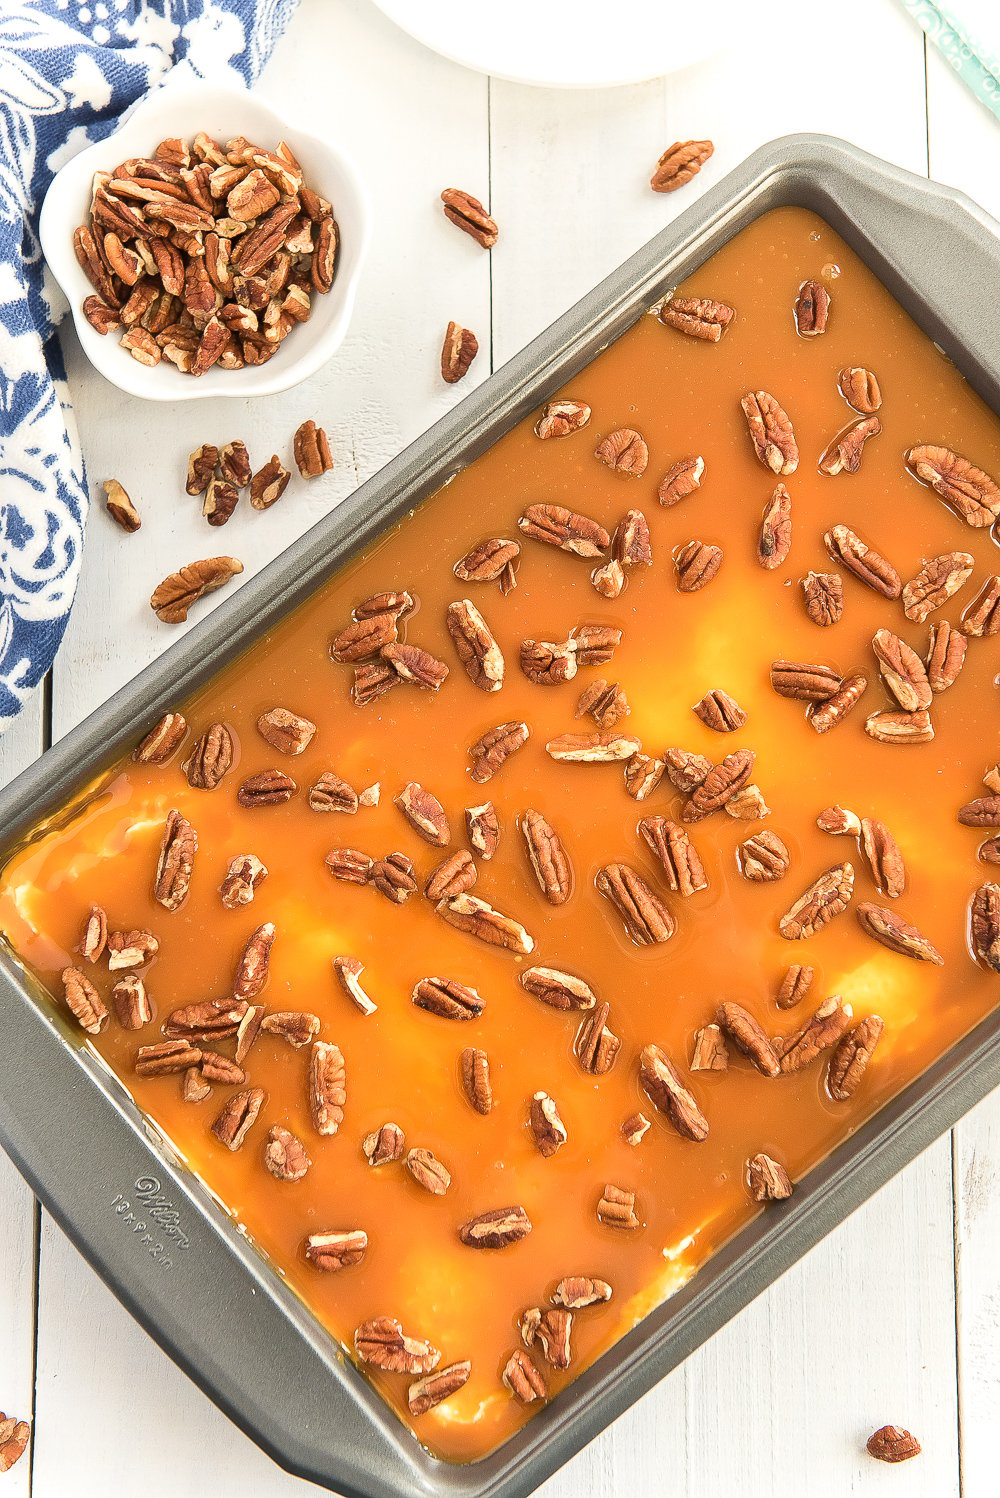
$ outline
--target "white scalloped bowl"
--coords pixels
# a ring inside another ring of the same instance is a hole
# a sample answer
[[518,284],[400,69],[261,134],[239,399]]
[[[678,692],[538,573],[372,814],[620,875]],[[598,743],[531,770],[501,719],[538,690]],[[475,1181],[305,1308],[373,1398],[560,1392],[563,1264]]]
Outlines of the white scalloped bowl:
[[[367,196],[355,167],[344,153],[316,135],[299,129],[283,115],[245,89],[194,82],[166,85],[141,100],[111,136],[84,149],[63,166],[51,182],[40,213],[40,239],[45,258],[69,303],[79,340],[89,360],[106,379],[129,394],[156,401],[178,401],[212,397],[251,397],[277,393],[305,380],[327,362],[344,339],[354,307],[357,285],[368,243],[370,218]],[[198,378],[182,373],[167,360],[151,368],[138,363],[119,343],[116,330],[101,336],[84,317],[81,304],[94,290],[78,262],[73,247],[73,230],[88,220],[93,175],[133,156],[150,155],[161,138],[178,136],[190,140],[201,130],[222,141],[240,134],[270,150],[284,138],[302,166],[306,184],[332,203],[340,238],[332,290],[313,297],[311,318],[293,328],[269,362],[236,370],[213,368]]]

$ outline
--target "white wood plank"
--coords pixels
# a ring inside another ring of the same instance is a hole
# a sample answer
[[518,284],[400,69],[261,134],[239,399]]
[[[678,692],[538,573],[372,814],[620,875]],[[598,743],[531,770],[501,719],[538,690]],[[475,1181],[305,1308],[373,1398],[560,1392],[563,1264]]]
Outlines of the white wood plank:
[[[963,1498],[991,1498],[996,1491],[995,1434],[1000,1416],[1000,1257],[996,1251],[1000,1235],[1000,1096],[994,1095],[969,1114],[954,1131],[956,1210],[955,1218],[959,1400]],[[963,190],[1000,219],[1000,123],[972,96],[933,47],[928,47],[929,151],[931,176]]]

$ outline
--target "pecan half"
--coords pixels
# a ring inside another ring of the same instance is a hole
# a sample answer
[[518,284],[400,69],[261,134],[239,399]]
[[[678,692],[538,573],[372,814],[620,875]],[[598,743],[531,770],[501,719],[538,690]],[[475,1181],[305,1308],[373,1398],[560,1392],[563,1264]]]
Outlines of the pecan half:
[[206,1082],[224,1085],[243,1085],[246,1081],[246,1076],[242,1068],[232,1059],[214,1051],[203,1050],[198,1067]]
[[793,473],[797,468],[799,454],[790,419],[775,398],[766,391],[762,391],[748,392],[742,399],[741,403],[751,439],[760,462],[774,473],[783,476]]
[[814,977],[814,968],[794,963],[788,967],[777,990],[775,1001],[778,1007],[782,1009],[791,1008],[801,1002],[811,987]]
[[235,747],[232,734],[224,724],[214,722],[195,742],[187,759],[182,767],[191,788],[214,790],[232,766],[235,752]]
[[885,1425],[873,1433],[868,1439],[867,1448],[869,1454],[878,1460],[889,1463],[897,1463],[907,1460],[920,1454],[921,1448],[919,1441],[906,1429],[895,1425]]
[[248,777],[242,782],[237,792],[237,799],[240,805],[248,809],[285,803],[297,792],[297,783],[283,771],[276,769],[269,769]]
[[404,1164],[417,1183],[430,1194],[438,1196],[445,1195],[451,1183],[451,1174],[429,1149],[411,1148],[405,1157]]
[[540,889],[548,902],[556,906],[564,904],[570,897],[573,887],[573,869],[561,839],[543,815],[529,808],[520,819],[520,827],[527,848],[529,859]]
[[612,556],[626,571],[639,566],[651,566],[653,558],[649,526],[643,512],[637,509],[629,509],[617,525],[611,539]]
[[803,1028],[783,1043],[781,1052],[780,1069],[782,1073],[795,1073],[805,1068],[823,1051],[837,1045],[851,1026],[854,1015],[850,1005],[835,995],[826,999],[817,1009]]
[[671,507],[681,501],[699,488],[705,471],[705,462],[701,456],[685,457],[675,463],[666,473],[659,486],[657,492],[660,504],[665,507]]
[[578,667],[578,660],[571,642],[555,643],[530,639],[522,641],[519,652],[519,664],[522,672],[533,683],[541,685],[556,685],[575,677]]
[[809,572],[801,582],[808,616],[816,624],[822,627],[827,627],[839,622],[843,611],[843,584],[838,574]]
[[307,480],[317,478],[334,467],[327,434],[312,419],[302,422],[293,435],[293,456],[302,478]]
[[640,739],[613,729],[590,734],[564,734],[548,741],[545,746],[546,752],[556,761],[572,763],[607,763],[628,760],[641,749]]
[[522,1404],[527,1405],[547,1397],[547,1387],[543,1377],[524,1351],[518,1347],[510,1356],[502,1371],[502,1382],[518,1400]]
[[179,713],[170,712],[165,714],[154,727],[142,740],[133,752],[132,758],[136,763],[151,764],[158,767],[167,764],[176,752],[187,733],[187,724],[185,718]]
[[95,1035],[101,1033],[108,1023],[109,1014],[104,1002],[86,976],[80,969],[70,966],[63,969],[61,976],[66,1004],[79,1024],[88,1034]]
[[838,1042],[831,1055],[827,1075],[827,1088],[832,1098],[838,1101],[847,1101],[855,1094],[884,1030],[884,1022],[878,1015],[871,1015],[864,1018]]
[[613,471],[627,476],[642,477],[648,464],[648,447],[638,431],[628,428],[613,429],[595,448],[595,457]]
[[393,799],[394,805],[399,809],[413,829],[426,841],[436,846],[443,847],[451,841],[451,831],[446,812],[437,798],[416,782],[409,782]]
[[367,993],[360,980],[365,967],[358,958],[338,956],[333,959],[332,965],[334,972],[344,991],[362,1014],[367,1015],[377,1012],[377,1006]]
[[942,965],[943,959],[935,947],[922,935],[917,928],[889,909],[864,901],[856,907],[857,918],[864,931],[894,952],[920,960]]
[[824,665],[783,660],[775,660],[770,667],[770,680],[773,690],[784,697],[810,702],[823,702],[834,695],[843,684],[841,676],[832,668]]
[[621,1040],[608,1028],[607,1021],[611,1007],[605,1003],[596,1006],[581,1023],[576,1038],[574,1048],[576,1056],[584,1070],[593,1075],[603,1075],[611,1070],[621,1048]]
[[592,414],[591,407],[582,401],[566,398],[548,401],[543,407],[534,428],[535,434],[541,439],[561,438],[583,428],[589,423]]
[[80,943],[80,954],[89,962],[96,963],[104,953],[108,935],[108,919],[104,908],[94,905],[91,909],[85,921]]
[[317,1268],[326,1272],[336,1272],[360,1262],[367,1251],[368,1241],[367,1234],[362,1230],[336,1230],[334,1231],[312,1233],[307,1236],[304,1246],[305,1258]]
[[404,1133],[396,1123],[388,1122],[365,1137],[362,1143],[362,1150],[370,1166],[376,1167],[402,1159],[404,1144]]
[[762,567],[772,570],[783,564],[789,555],[792,533],[791,498],[784,484],[778,484],[763,515],[757,546],[757,559]]
[[664,752],[664,763],[667,776],[673,786],[685,794],[690,794],[699,786],[703,784],[713,767],[711,761],[704,756],[677,748],[671,747]]
[[271,950],[275,939],[276,929],[273,923],[267,922],[255,929],[248,938],[234,976],[233,995],[235,999],[249,1001],[257,998],[267,985]]
[[198,840],[197,834],[190,822],[174,809],[168,813],[163,834],[154,881],[154,898],[169,911],[176,911],[184,901],[188,892]]
[[891,631],[883,628],[878,630],[873,638],[872,645],[884,681],[904,712],[912,713],[929,708],[932,700],[932,693],[924,665],[912,647]]
[[463,849],[448,856],[437,865],[430,875],[424,887],[424,895],[434,903],[463,893],[475,884],[477,877],[476,866],[470,854]]
[[418,981],[412,990],[411,999],[414,1005],[440,1017],[451,1020],[466,1021],[480,1017],[485,1007],[485,1002],[475,989],[448,978],[438,977],[428,977]]
[[554,1008],[562,1010],[588,1010],[593,1008],[597,1002],[595,993],[584,980],[558,969],[537,966],[520,971],[519,980],[524,988],[535,997]]
[[476,240],[481,247],[489,249],[497,242],[499,232],[498,227],[481,202],[470,194],[460,189],[448,188],[441,193],[444,214],[449,221]]
[[308,804],[311,810],[322,813],[338,812],[352,815],[357,813],[360,803],[358,792],[344,780],[332,772],[324,772],[308,792]]
[[380,654],[383,660],[388,662],[401,680],[412,683],[425,690],[438,691],[450,672],[447,665],[419,646],[399,643],[389,643],[381,647]]
[[301,754],[309,745],[316,732],[316,724],[285,708],[275,707],[257,719],[257,728],[262,737],[274,748],[287,755],[294,756]]
[[721,1028],[718,1024],[712,1023],[701,1028],[695,1033],[692,1056],[690,1067],[691,1071],[718,1070],[727,1070],[729,1063],[729,1052]]
[[739,865],[743,877],[750,882],[775,882],[784,877],[790,865],[790,854],[785,844],[774,832],[765,829],[756,833],[739,845],[738,854]]
[[487,582],[502,580],[506,572],[511,576],[520,554],[520,546],[516,541],[500,538],[491,538],[480,543],[453,565],[453,572],[460,581]]
[[331,659],[339,663],[349,663],[364,659],[381,651],[383,647],[397,642],[398,614],[392,611],[385,611],[371,614],[364,614],[359,618],[354,619],[335,637],[330,646]]
[[472,1365],[470,1360],[463,1360],[439,1369],[410,1385],[407,1391],[407,1400],[410,1414],[416,1418],[435,1407],[463,1387],[471,1375]]
[[785,1167],[765,1153],[761,1152],[747,1160],[746,1168],[748,1189],[752,1198],[758,1202],[787,1199],[792,1193],[792,1183]]
[[[351,697],[356,706],[363,707],[380,698],[394,687],[402,683],[403,678],[387,660],[380,659],[355,666]],[[404,647],[394,646],[398,650]]]
[[250,484],[252,469],[246,446],[242,440],[237,439],[224,444],[219,450],[219,473],[222,478],[239,489],[245,488]]
[[377,891],[393,903],[401,904],[417,891],[417,885],[413,864],[409,857],[401,852],[395,851],[374,862],[371,869],[370,882]]
[[124,1029],[134,1031],[142,1028],[152,1020],[152,1007],[142,978],[134,974],[128,973],[118,980],[113,987],[111,996],[117,1018]]
[[311,1048],[308,1082],[308,1097],[311,1119],[318,1134],[331,1137],[337,1133],[343,1120],[346,1097],[346,1073],[343,1055],[335,1044],[314,1039]]
[[937,693],[947,690],[957,679],[964,665],[967,651],[967,640],[965,635],[945,621],[930,625],[930,643],[926,660],[927,674],[932,692]]
[[655,791],[661,780],[665,769],[665,761],[637,751],[625,764],[625,792],[636,801],[644,801]]
[[990,476],[963,457],[940,445],[922,444],[910,448],[905,455],[906,465],[916,478],[930,487],[969,525],[978,528],[991,525],[1000,515],[1000,487]]
[[718,343],[735,316],[735,309],[715,299],[680,296],[670,293],[650,310],[661,323],[691,337],[707,342]]
[[535,941],[518,920],[503,914],[478,897],[464,893],[438,902],[435,909],[448,924],[473,936],[486,944],[526,955],[534,949]]
[[473,780],[478,784],[483,784],[490,780],[510,755],[524,747],[530,735],[527,722],[509,721],[488,730],[468,750],[472,763],[470,772]]
[[441,350],[440,365],[442,377],[446,383],[453,384],[459,382],[467,373],[479,350],[478,339],[474,333],[452,320],[448,322]]
[[500,690],[504,679],[504,658],[498,642],[477,608],[467,599],[449,605],[446,612],[446,624],[461,662],[473,684],[488,692]]
[[882,395],[878,381],[873,372],[863,367],[847,367],[838,372],[838,388],[850,406],[863,415],[870,415],[880,409],[882,404]]
[[399,1321],[390,1317],[379,1317],[361,1323],[354,1332],[354,1350],[361,1361],[384,1371],[411,1375],[424,1375],[431,1372],[440,1361],[441,1353],[427,1341],[406,1335]]
[[326,856],[325,863],[330,873],[340,881],[363,885],[371,882],[375,865],[374,860],[368,855],[355,849],[342,848],[333,850]]
[[853,894],[854,882],[854,868],[848,861],[829,869],[817,878],[779,920],[779,932],[788,940],[807,939],[845,910]]
[[259,1088],[246,1088],[235,1093],[227,1101],[211,1126],[212,1133],[229,1151],[236,1152],[241,1148],[250,1129],[256,1121],[265,1098],[265,1092]]
[[640,1057],[639,1082],[657,1110],[664,1114],[677,1132],[682,1136],[695,1142],[702,1142],[708,1135],[709,1125],[693,1095],[684,1085],[679,1073],[662,1049],[654,1044],[649,1044],[643,1050]]
[[743,727],[747,721],[748,715],[731,695],[719,689],[712,689],[691,709],[708,728],[720,733],[732,732]]
[[544,1091],[537,1091],[532,1096],[529,1113],[529,1124],[536,1147],[545,1159],[553,1156],[567,1141],[567,1130],[561,1117],[555,1100]]
[[607,625],[582,624],[575,627],[570,631],[569,646],[573,650],[580,665],[600,665],[608,663],[612,658],[617,647],[621,644],[623,630]]
[[656,168],[650,180],[650,185],[654,191],[661,193],[672,192],[683,186],[693,178],[714,152],[714,143],[710,140],[689,140],[676,142],[659,157]]
[[824,451],[818,462],[819,472],[832,477],[843,472],[854,474],[860,470],[865,442],[881,432],[881,424],[877,416],[872,415],[853,422],[836,436]]
[[761,1074],[773,1078],[779,1074],[779,1058],[774,1046],[761,1025],[744,1007],[728,1000],[720,1005],[717,1014],[718,1025]]
[[638,946],[667,942],[676,930],[676,923],[669,911],[639,873],[626,864],[614,863],[599,869],[595,879],[596,888],[615,908],[624,921],[627,933]]
[[109,934],[107,948],[109,970],[114,971],[142,966],[157,955],[159,945],[157,938],[149,931],[132,929],[127,931],[114,931]]
[[[498,849],[502,831],[499,817],[492,802],[488,801],[481,805],[465,809],[466,832],[470,847],[485,861],[491,860]],[[526,725],[517,725],[524,728],[527,736]]]
[[606,1281],[586,1276],[568,1276],[559,1281],[550,1297],[552,1304],[570,1310],[578,1310],[594,1305],[608,1302],[612,1297],[612,1287]]
[[143,1077],[149,1077],[174,1074],[200,1064],[204,1052],[186,1040],[168,1040],[150,1045],[140,1046],[136,1054],[135,1065],[136,1074]]
[[1000,795],[992,794],[986,797],[976,798],[962,806],[957,813],[958,821],[963,825],[971,827],[1000,827]]
[[466,1047],[461,1054],[460,1065],[463,1090],[470,1104],[477,1113],[485,1116],[492,1110],[493,1098],[488,1057],[484,1049],[473,1047]]
[[825,733],[844,719],[858,703],[867,688],[867,680],[863,675],[857,674],[846,678],[838,689],[822,703],[815,705],[809,715],[809,721],[817,733]]
[[467,1246],[479,1249],[501,1249],[519,1241],[532,1232],[532,1224],[525,1209],[518,1205],[489,1210],[470,1219],[460,1226],[458,1231],[461,1242]]
[[268,509],[282,496],[290,479],[290,471],[284,467],[277,454],[273,454],[269,460],[256,472],[251,476],[249,497],[250,505],[254,510],[261,511]]
[[244,570],[242,563],[234,557],[220,556],[195,561],[168,575],[155,589],[150,599],[150,605],[161,621],[170,624],[186,621],[189,610],[202,596],[223,586]]
[[861,820],[861,846],[879,892],[896,899],[905,889],[905,867],[901,851],[887,826],[878,819],[866,817]]
[[627,697],[619,683],[609,683],[601,679],[597,679],[588,686],[580,696],[574,715],[579,717],[589,713],[600,729],[610,729],[632,712]]
[[659,815],[640,820],[636,828],[661,864],[671,891],[686,897],[708,887],[708,880],[701,859],[691,841],[686,829],[680,824]]
[[212,1001],[205,1001],[181,1007],[171,1012],[163,1026],[163,1033],[170,1038],[181,1038],[191,1040],[219,1040],[236,1034],[240,1023],[249,1007],[245,1002],[229,998]]
[[641,1226],[640,1221],[635,1211],[636,1192],[623,1189],[612,1184],[607,1184],[599,1201],[596,1209],[598,1221],[615,1228],[632,1230]]
[[831,298],[829,292],[822,283],[814,279],[802,281],[799,287],[793,308],[796,331],[801,337],[814,337],[826,332]]
[[979,638],[992,636],[1000,632],[1000,576],[991,576],[986,581],[976,598],[967,607],[962,616],[961,622],[967,635]]
[[719,546],[692,539],[675,550],[673,560],[677,578],[677,586],[680,591],[690,593],[701,589],[714,579],[720,569],[723,559],[723,551]]
[[681,813],[683,822],[699,821],[721,809],[747,785],[753,772],[755,756],[752,750],[740,749],[727,756],[721,763],[713,766],[700,784],[694,787]]
[[824,542],[832,560],[840,563],[857,578],[875,591],[890,599],[898,599],[902,590],[902,583],[898,573],[887,560],[871,548],[847,525],[839,524],[832,527],[824,536]]
[[931,613],[939,608],[964,585],[974,568],[975,560],[971,554],[952,550],[927,560],[919,573],[903,587],[902,600],[906,617],[915,623],[923,623]]
[[531,538],[557,547],[584,558],[595,558],[600,556],[610,545],[610,535],[597,521],[560,506],[540,503],[528,506],[518,520],[518,525],[523,534]]
[[975,891],[970,907],[970,942],[975,958],[994,972],[1000,973],[1000,885],[986,882]]
[[889,711],[875,712],[866,719],[865,730],[868,735],[880,742],[904,745],[914,745],[929,742],[934,739],[934,729],[929,714],[925,709],[910,713]]
[[134,534],[141,526],[140,516],[127,492],[118,481],[113,479],[102,481],[106,497],[105,505],[110,516],[127,534]]

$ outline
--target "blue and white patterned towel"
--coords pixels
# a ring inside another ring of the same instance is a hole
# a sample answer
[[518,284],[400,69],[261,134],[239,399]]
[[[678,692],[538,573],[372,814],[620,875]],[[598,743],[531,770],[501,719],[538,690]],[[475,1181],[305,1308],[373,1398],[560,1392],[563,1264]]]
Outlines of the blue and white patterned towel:
[[88,495],[54,327],[66,310],[64,299],[43,265],[37,234],[38,213],[48,182],[61,165],[84,146],[111,133],[125,110],[160,81],[175,63],[215,80],[254,82],[298,0],[14,0],[0,0],[0,733],[50,668],[64,631],[78,580]]

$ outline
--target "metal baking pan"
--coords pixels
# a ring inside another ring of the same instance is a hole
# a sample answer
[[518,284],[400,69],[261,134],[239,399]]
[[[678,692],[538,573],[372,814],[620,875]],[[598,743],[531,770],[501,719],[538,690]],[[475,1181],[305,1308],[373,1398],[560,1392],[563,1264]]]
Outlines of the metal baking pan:
[[[9,953],[0,950],[0,1003],[6,1043],[0,1048],[0,1139],[34,1190],[88,1260],[147,1331],[235,1422],[287,1469],[353,1498],[410,1498],[422,1494],[466,1498],[523,1498],[746,1304],[1000,1081],[1000,1012],[989,1017],[808,1175],[790,1200],[761,1215],[496,1452],[472,1464],[450,1465],[428,1455],[200,1183],[178,1163],[105,1066],[91,1055]],[[0,794],[0,858],[32,827],[137,740],[155,718],[197,688],[395,520],[434,491],[576,373],[660,297],[758,216],[777,206],[813,208],[838,230],[995,411],[1000,411],[1000,338],[980,313],[1000,280],[1000,226],[963,196],[886,165],[835,139],[800,134],[765,146],[708,193],[414,444],[248,583]],[[66,1119],[71,1112],[73,1144],[67,1149]]]

